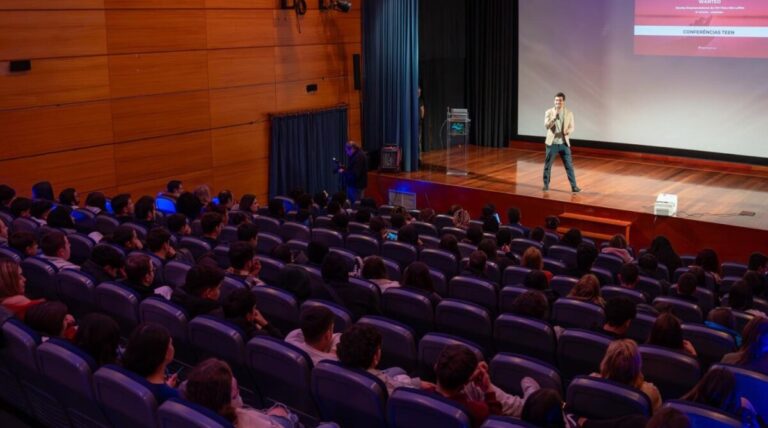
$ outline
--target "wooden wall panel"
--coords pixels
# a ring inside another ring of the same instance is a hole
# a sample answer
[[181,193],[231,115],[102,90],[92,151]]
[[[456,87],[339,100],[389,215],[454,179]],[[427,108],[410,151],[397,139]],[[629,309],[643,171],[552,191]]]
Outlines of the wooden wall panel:
[[107,62],[107,58],[103,56],[66,59],[32,60],[32,71],[20,73],[8,73],[8,62],[0,62],[0,109],[8,109],[50,105],[104,99],[109,98],[109,82]]
[[282,46],[275,47],[275,79],[280,82],[302,80],[327,77],[337,77],[345,74],[345,65],[346,53],[345,44],[337,45]]
[[349,139],[360,142],[362,141],[361,116],[361,109],[351,106],[348,110],[348,135]]
[[274,10],[275,16],[278,23],[276,35],[276,42],[277,46],[296,45],[329,44],[334,43],[361,43],[361,17],[359,8],[355,8],[348,13],[340,13],[327,11],[309,10],[298,22],[294,12],[286,10]]
[[122,185],[166,177],[170,177],[196,171],[211,169],[211,154],[210,131],[199,132],[144,140],[128,143],[115,145],[115,159],[117,181]]
[[206,129],[210,129],[210,112],[208,91],[198,91],[173,94],[112,100],[113,127],[116,142],[161,136]]
[[103,11],[1,11],[0,16],[0,59],[21,59],[63,57],[90,55],[102,55],[106,53],[106,43],[105,20]]
[[254,124],[218,129],[212,131],[213,164],[214,168],[218,169],[222,167],[234,164],[257,161],[256,160],[268,158],[269,152],[269,123],[263,122],[258,124]]
[[223,48],[244,47],[273,46],[275,41],[274,16],[271,10],[206,10],[207,22],[208,48]]
[[274,48],[270,47],[256,48],[226,49],[208,51],[209,84],[211,88],[219,88],[270,83],[275,83],[275,67]]
[[124,53],[178,51],[201,49],[206,48],[205,10],[107,10],[106,15],[108,46],[109,52],[113,54]]
[[211,114],[211,123],[213,127],[221,127],[267,120],[269,113],[275,111],[276,105],[275,84],[263,85],[212,90],[210,94]]
[[154,8],[165,9],[199,9],[205,7],[205,0],[104,0],[106,9],[150,9]]
[[211,9],[224,9],[228,8],[241,9],[275,9],[280,8],[281,0],[205,0],[206,8]]
[[[346,82],[344,78],[333,78],[331,79],[302,81],[281,83],[277,84],[277,112],[287,112],[306,109],[313,109],[337,105],[347,103],[348,99],[346,89]],[[309,94],[306,90],[306,86],[310,84],[318,84],[318,91]]]
[[213,189],[230,189],[237,198],[245,193],[251,193],[256,195],[257,199],[262,206],[266,206],[267,202],[268,184],[268,159],[265,158],[260,160],[232,165],[225,168],[217,168],[213,170]]
[[126,97],[208,89],[208,63],[206,51],[188,51],[182,52],[118,55],[110,56],[109,63],[111,90],[112,97]]
[[54,4],[51,0],[3,0],[0,4],[0,10],[32,10],[39,9],[50,10],[54,9],[61,10],[88,9],[103,9],[104,5],[104,0],[56,0]]
[[37,155],[53,152],[59,152],[97,145],[112,143],[112,126],[109,101],[96,102],[28,109],[0,111],[0,129],[2,133],[3,148],[0,152],[0,159],[5,159]]

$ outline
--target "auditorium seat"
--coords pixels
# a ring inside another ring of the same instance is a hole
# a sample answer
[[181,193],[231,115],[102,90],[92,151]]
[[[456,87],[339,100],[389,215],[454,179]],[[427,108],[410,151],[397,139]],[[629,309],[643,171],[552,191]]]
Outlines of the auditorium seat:
[[736,386],[735,395],[741,397],[748,399],[758,414],[765,420],[768,418],[768,394],[766,394],[768,383],[768,376],[761,373],[743,368],[725,364],[716,364],[711,367],[710,370],[719,368],[723,368],[733,373],[736,379]]
[[572,268],[576,268],[576,249],[568,246],[562,245],[552,245],[547,251],[547,257],[558,260],[564,263],[567,267]]
[[370,256],[379,255],[379,242],[375,237],[352,233],[347,236],[346,249],[364,258]]
[[346,369],[336,362],[325,360],[317,364],[312,371],[311,380],[311,391],[319,410],[321,420],[333,421],[344,427],[356,427],[387,428],[385,409],[387,398],[387,389],[381,380],[366,371]]
[[189,340],[188,331],[188,316],[182,308],[174,303],[166,300],[164,298],[152,296],[143,300],[139,305],[139,317],[141,322],[149,322],[161,325],[167,329],[173,340],[173,343],[176,353],[175,359],[191,364],[195,363],[196,357]]
[[387,402],[387,413],[391,428],[413,428],[430,427],[453,428],[464,428],[471,425],[471,419],[465,407],[460,405],[456,402],[443,397],[438,393],[409,388],[397,388]]
[[102,312],[111,316],[120,326],[120,333],[125,337],[130,336],[133,330],[139,323],[139,303],[141,299],[135,291],[124,285],[113,282],[103,282],[93,289],[93,302],[97,309]]
[[687,416],[691,427],[696,428],[701,427],[736,428],[743,427],[742,422],[731,415],[716,408],[688,401],[678,400],[671,400],[665,402],[663,407],[675,409],[681,412]]
[[357,255],[353,252],[345,249],[341,247],[333,247],[335,248],[330,248],[329,252],[337,254],[341,256],[345,263],[349,272],[352,272],[357,269],[361,269],[361,266],[358,266]]
[[10,233],[21,232],[30,232],[38,236],[38,231],[39,227],[38,223],[30,218],[23,217],[19,217],[14,219],[10,225],[9,230]]
[[287,405],[309,415],[317,416],[318,413],[310,392],[310,382],[313,365],[311,358],[301,349],[289,343],[267,336],[255,336],[246,344],[246,353],[247,365],[252,372],[258,388],[264,397]]
[[[544,239],[543,240],[543,244],[546,251],[552,246],[558,244],[561,240],[561,236],[555,231],[545,231]],[[582,237],[582,242],[589,243],[588,238]],[[591,244],[594,245],[594,243]]]
[[256,252],[260,255],[270,255],[273,249],[277,246],[283,243],[282,239],[276,234],[268,233],[260,231],[258,234]]
[[449,281],[448,288],[448,297],[473,303],[485,308],[491,316],[495,315],[498,307],[496,287],[491,282],[468,276],[459,275],[454,277]]
[[468,340],[452,335],[440,333],[429,333],[422,337],[418,345],[419,374],[421,379],[426,381],[435,382],[434,366],[439,355],[446,346],[453,345],[461,345],[465,346],[473,352],[479,361],[485,361],[484,355],[480,347],[476,344]]
[[638,343],[644,343],[646,342],[655,323],[657,316],[656,314],[651,314],[640,312],[638,311],[636,318],[631,321],[629,329],[627,331],[627,337],[634,340]]
[[703,370],[705,370],[711,365],[720,361],[725,354],[736,351],[736,346],[734,338],[728,333],[697,324],[691,324],[683,323],[682,328],[683,338],[690,341],[697,352],[697,357],[701,364]]
[[348,229],[349,233],[364,234],[369,234],[370,232],[370,228],[368,224],[358,222],[354,221],[350,221],[348,224]]
[[189,250],[195,260],[197,260],[204,255],[211,253],[213,249],[211,247],[207,242],[197,237],[191,236],[185,236],[180,239],[178,244],[180,248],[183,248]]
[[639,291],[620,286],[605,286],[601,288],[601,293],[602,297],[606,300],[613,298],[620,297],[624,297],[630,299],[634,304],[647,303],[645,297],[643,293]]
[[382,243],[380,251],[381,256],[394,261],[397,262],[401,270],[408,266],[412,262],[417,260],[417,250],[415,246],[406,243],[393,241],[386,241]]
[[524,282],[526,277],[531,271],[531,269],[525,267],[515,266],[508,266],[502,274],[502,279],[501,286],[516,285],[522,285]]
[[70,261],[75,264],[81,265],[90,257],[92,250],[96,244],[94,240],[84,234],[78,233],[69,233],[67,236],[71,249]]
[[283,269],[284,265],[281,261],[265,256],[259,256],[258,258],[261,265],[261,269],[259,273],[259,279],[269,285],[275,286],[279,284],[280,271]]
[[525,355],[553,365],[556,363],[557,338],[553,329],[549,324],[543,321],[510,314],[502,314],[494,321],[494,339],[498,352],[506,352]]
[[360,278],[349,276],[349,282],[350,286],[359,290],[363,294],[367,295],[369,299],[375,302],[376,307],[380,308],[381,296],[381,289],[375,284],[367,280]]
[[121,367],[114,365],[107,365],[97,370],[93,376],[93,381],[96,399],[114,428],[157,427],[157,410],[158,404],[145,379]]
[[286,242],[286,244],[289,248],[292,253],[297,254],[301,252],[306,254],[308,246],[308,241],[298,240],[294,239]]
[[516,418],[500,416],[490,416],[479,428],[538,428],[538,426],[533,424],[528,423]]
[[419,238],[422,243],[422,249],[440,249],[440,238],[433,236],[427,235],[419,236]]
[[459,242],[458,246],[459,252],[461,256],[462,259],[467,259],[473,252],[477,250],[477,246],[471,243],[465,242]]
[[436,269],[443,273],[448,280],[458,274],[458,264],[455,255],[443,250],[429,249],[423,249],[419,255],[419,260],[425,263],[431,268]]
[[471,341],[481,346],[486,355],[492,355],[493,351],[493,338],[492,331],[493,321],[488,311],[482,307],[474,304],[453,299],[444,299],[435,307],[435,326],[437,331],[459,336]]
[[560,375],[555,367],[549,364],[530,357],[517,354],[505,353],[498,353],[492,359],[489,364],[489,373],[493,383],[507,393],[523,397],[524,393],[519,382],[525,377],[532,377],[543,388],[548,388],[556,390],[561,394],[563,393],[563,387]]
[[400,321],[412,328],[417,336],[420,337],[434,329],[434,310],[429,298],[423,294],[411,289],[397,287],[386,289],[382,295],[382,310],[385,316]]
[[567,265],[562,261],[547,257],[543,257],[543,270],[551,272],[554,276],[561,275],[565,275],[568,269]]
[[544,251],[542,243],[533,240],[522,238],[513,239],[510,245],[511,252],[515,253],[520,258],[529,247],[534,247],[540,250],[544,255]]
[[300,308],[300,312],[309,307],[323,306],[329,309],[335,315],[334,328],[334,332],[344,332],[348,326],[352,325],[353,319],[351,312],[343,306],[331,302],[320,300],[316,300],[308,300],[303,303]]
[[213,254],[218,266],[222,269],[226,270],[230,267],[229,250],[230,249],[229,244],[220,244],[213,248]]
[[327,215],[322,215],[324,216],[320,216],[316,217],[313,223],[313,229],[316,228],[329,228],[333,227],[332,219],[331,216]]
[[123,223],[123,225],[129,227],[135,231],[137,236],[141,241],[145,241],[148,232],[147,228],[143,226],[133,222],[128,221],[130,222]]
[[166,263],[163,272],[165,280],[170,287],[175,288],[182,287],[186,281],[187,272],[193,267],[183,262],[173,260]]
[[56,274],[56,295],[66,304],[69,311],[76,319],[94,310],[93,290],[97,287],[92,277],[80,271],[68,269],[64,269]]
[[639,350],[642,360],[642,371],[646,380],[654,384],[660,391],[663,399],[670,399],[679,398],[695,386],[702,374],[697,359],[684,353],[653,345],[640,345]]
[[661,296],[654,299],[653,302],[654,307],[659,307],[659,305],[667,306],[671,307],[672,313],[683,322],[692,323],[703,323],[704,318],[703,317],[702,311],[699,305],[679,299],[663,296]]
[[223,417],[207,408],[197,404],[178,398],[173,398],[164,402],[157,410],[158,426],[164,428],[234,428],[233,424]]
[[560,296],[567,296],[574,287],[578,283],[578,279],[567,276],[560,275],[556,275],[551,278],[550,284],[550,288],[554,291]]
[[30,299],[44,298],[55,301],[56,297],[55,276],[58,269],[50,262],[40,257],[32,256],[24,259],[20,264],[24,275],[26,279],[26,286],[25,293]]
[[94,224],[95,230],[102,234],[104,236],[112,236],[114,232],[120,225],[119,221],[108,215],[103,214],[94,216]]
[[297,328],[299,324],[299,308],[295,296],[288,292],[279,288],[268,286],[260,286],[254,287],[251,291],[256,298],[257,307],[264,317],[272,324],[285,334]]
[[357,324],[369,325],[377,329],[382,336],[382,350],[381,359],[378,366],[381,369],[393,367],[399,367],[410,373],[414,373],[418,365],[416,346],[416,339],[414,331],[406,325],[392,319],[378,316],[364,316],[358,320]]
[[589,272],[597,277],[599,281],[601,286],[609,285],[616,283],[616,279],[614,274],[609,270],[603,267],[593,266]]
[[510,231],[511,235],[511,239],[524,238],[528,237],[525,231],[522,227],[513,225],[505,224],[499,225],[499,230],[505,229]]
[[521,286],[509,285],[501,289],[499,292],[498,300],[499,304],[499,314],[509,313],[513,311],[512,310],[515,299],[529,290]]
[[220,242],[228,244],[234,242],[238,240],[237,227],[231,225],[223,226],[220,234],[218,238]]
[[298,223],[294,222],[286,222],[281,225],[279,234],[284,241],[288,241],[294,239],[305,241],[311,241],[311,232],[309,227],[303,224]]
[[0,259],[4,259],[3,258],[11,260],[17,263],[21,263],[22,259],[22,255],[19,252],[12,248],[4,246],[0,246]]
[[[696,287],[693,295],[699,300],[698,304],[702,314],[706,317],[706,316],[715,306],[715,293],[705,288],[700,287]],[[673,284],[669,289],[669,295],[673,296],[677,294],[677,284]]]
[[259,235],[263,233],[267,233],[279,236],[280,232],[280,221],[276,219],[263,215],[254,215],[253,222],[257,227],[258,225]]
[[341,233],[334,230],[323,228],[313,228],[311,232],[311,239],[312,241],[321,243],[325,245],[329,248],[337,247],[342,249],[344,246],[344,238]]
[[557,352],[557,359],[561,374],[564,378],[566,383],[571,379],[579,375],[587,375],[594,372],[599,372],[600,363],[612,339],[597,333],[575,329],[567,329],[558,337]]
[[643,292],[647,295],[649,300],[651,301],[657,297],[663,295],[665,291],[662,289],[662,285],[658,280],[641,275],[638,279],[636,286],[635,285],[636,290]]
[[436,269],[430,268],[429,270],[430,276],[432,280],[435,292],[442,297],[448,297],[448,283],[446,278],[444,274]]
[[434,226],[440,231],[440,235],[442,237],[443,229],[447,227],[454,227],[453,217],[445,214],[439,214],[434,217],[433,222]]
[[725,262],[721,264],[721,276],[724,277],[732,276],[737,277],[743,277],[748,269],[748,265],[741,263],[729,262]]
[[568,328],[579,328],[587,330],[600,330],[605,322],[605,314],[603,308],[598,305],[591,303],[569,298],[558,298],[552,306],[551,313],[552,324]]
[[745,326],[754,318],[754,315],[743,311],[732,310],[735,320],[735,330],[743,335],[743,331]]
[[438,230],[433,224],[425,222],[419,221],[415,221],[411,223],[415,228],[419,236],[427,236],[438,237]]
[[566,398],[566,405],[576,416],[598,419],[609,419],[635,414],[650,417],[652,411],[650,401],[647,395],[638,389],[607,380],[588,376],[578,376],[572,381],[567,389]]
[[454,227],[451,222],[451,226],[442,227],[440,232],[442,237],[447,233],[452,234],[460,242],[466,238],[466,230],[456,227]]
[[603,268],[611,272],[612,277],[616,279],[616,276],[619,272],[624,263],[620,257],[610,254],[600,253],[593,263],[593,267]]

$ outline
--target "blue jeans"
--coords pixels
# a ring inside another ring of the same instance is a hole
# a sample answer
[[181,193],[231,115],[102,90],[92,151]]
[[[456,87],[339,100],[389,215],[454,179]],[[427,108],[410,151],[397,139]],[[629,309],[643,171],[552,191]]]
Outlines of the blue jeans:
[[565,167],[568,179],[572,189],[577,187],[574,169],[573,166],[570,148],[564,144],[553,144],[546,147],[546,154],[543,175],[543,180],[544,186],[549,186],[552,165],[557,154],[559,154]]

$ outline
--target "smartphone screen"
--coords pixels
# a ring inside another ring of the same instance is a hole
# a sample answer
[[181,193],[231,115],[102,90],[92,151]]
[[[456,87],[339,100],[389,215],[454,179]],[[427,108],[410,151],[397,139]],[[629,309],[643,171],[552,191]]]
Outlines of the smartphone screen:
[[397,233],[393,232],[388,232],[386,236],[386,239],[396,241],[398,236]]

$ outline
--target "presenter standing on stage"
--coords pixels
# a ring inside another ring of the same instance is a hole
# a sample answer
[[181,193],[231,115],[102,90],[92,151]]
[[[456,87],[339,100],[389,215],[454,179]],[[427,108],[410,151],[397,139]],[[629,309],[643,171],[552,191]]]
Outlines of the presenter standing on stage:
[[565,94],[557,93],[554,99],[554,107],[545,111],[545,125],[547,132],[545,144],[546,146],[546,154],[543,175],[543,190],[548,192],[552,165],[556,156],[559,154],[565,167],[568,179],[570,183],[572,192],[576,193],[582,190],[577,186],[570,148],[570,135],[574,130],[574,116],[572,112],[565,107]]
[[367,186],[367,175],[368,171],[366,154],[362,150],[359,144],[355,141],[349,140],[345,146],[345,152],[348,158],[347,167],[338,169],[343,174],[344,182],[348,199],[353,203],[364,197],[364,191]]

